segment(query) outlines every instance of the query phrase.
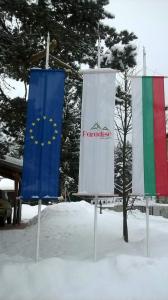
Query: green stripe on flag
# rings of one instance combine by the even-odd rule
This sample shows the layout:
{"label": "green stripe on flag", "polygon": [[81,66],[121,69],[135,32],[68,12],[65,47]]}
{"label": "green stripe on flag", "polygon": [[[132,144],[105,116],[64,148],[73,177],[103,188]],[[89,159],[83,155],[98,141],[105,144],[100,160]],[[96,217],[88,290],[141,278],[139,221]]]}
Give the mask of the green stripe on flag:
{"label": "green stripe on flag", "polygon": [[146,195],[155,195],[156,193],[156,186],[155,173],[154,152],[154,124],[153,103],[153,82],[152,77],[143,77],[142,80],[142,90],[143,112],[143,134],[144,156],[144,190]]}

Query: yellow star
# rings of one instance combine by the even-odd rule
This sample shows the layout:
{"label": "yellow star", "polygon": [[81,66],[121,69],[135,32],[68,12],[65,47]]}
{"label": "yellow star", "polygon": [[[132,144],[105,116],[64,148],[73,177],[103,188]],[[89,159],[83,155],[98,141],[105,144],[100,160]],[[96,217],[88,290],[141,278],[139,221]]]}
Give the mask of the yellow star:
{"label": "yellow star", "polygon": [[51,141],[48,141],[48,144],[51,144]]}

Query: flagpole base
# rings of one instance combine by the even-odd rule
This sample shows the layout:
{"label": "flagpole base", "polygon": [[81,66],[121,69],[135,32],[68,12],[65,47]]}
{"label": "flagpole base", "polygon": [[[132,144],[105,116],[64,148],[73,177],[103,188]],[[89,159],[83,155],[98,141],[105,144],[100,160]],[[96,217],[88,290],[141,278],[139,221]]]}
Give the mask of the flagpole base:
{"label": "flagpole base", "polygon": [[39,244],[40,240],[40,227],[41,223],[40,225],[41,221],[41,208],[42,200],[39,200],[38,203],[38,218],[37,229],[37,233],[36,248],[36,262],[40,261],[39,260],[39,246],[40,242]]}

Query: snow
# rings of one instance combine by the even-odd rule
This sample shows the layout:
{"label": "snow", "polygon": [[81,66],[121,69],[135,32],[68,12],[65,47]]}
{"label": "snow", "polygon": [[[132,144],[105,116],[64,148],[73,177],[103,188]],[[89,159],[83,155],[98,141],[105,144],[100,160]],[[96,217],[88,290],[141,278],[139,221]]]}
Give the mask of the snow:
{"label": "snow", "polygon": [[14,190],[14,181],[6,178],[2,178],[1,176],[0,181],[0,190],[7,190],[5,191],[10,190]]}
{"label": "snow", "polygon": [[25,93],[25,87],[23,82],[19,81],[9,78],[5,77],[7,78],[4,78],[6,83],[4,86],[4,82],[2,79],[1,83],[6,95],[11,98],[20,97],[24,97]]}
{"label": "snow", "polygon": [[5,161],[6,161],[13,164],[17,165],[21,167],[23,166],[23,159],[17,159],[13,157],[6,155],[5,157]]}
{"label": "snow", "polygon": [[[38,212],[38,208],[37,204],[36,206],[31,206],[27,204],[23,204],[22,207],[22,221],[25,223],[32,219],[36,216],[37,216]],[[41,205],[41,210],[45,209],[46,207],[45,205]]]}
{"label": "snow", "polygon": [[40,259],[38,263],[35,262],[35,255],[37,223],[37,207],[29,207],[23,204],[23,219],[31,218],[28,226],[22,230],[0,230],[0,299],[16,300],[33,300],[37,299],[44,300],[112,300],[167,300],[168,290],[168,237],[168,219],[160,217],[150,216],[150,258],[146,258],[145,227],[145,215],[137,211],[130,212],[128,217],[129,235],[129,243],[125,243],[122,238],[122,213],[115,212],[111,210],[104,210],[102,214],[98,214],[97,262],[93,262],[93,236],[94,206],[84,201],[73,203],[61,203],[49,206],[43,209],[41,216],[40,255]]}

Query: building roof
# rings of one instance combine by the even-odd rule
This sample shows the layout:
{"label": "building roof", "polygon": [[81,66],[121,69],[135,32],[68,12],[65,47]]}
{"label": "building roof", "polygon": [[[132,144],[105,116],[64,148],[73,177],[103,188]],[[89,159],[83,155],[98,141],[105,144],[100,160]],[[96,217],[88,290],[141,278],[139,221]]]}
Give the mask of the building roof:
{"label": "building roof", "polygon": [[17,159],[6,155],[4,159],[0,159],[0,175],[7,178],[14,180],[19,177],[20,177],[22,172],[23,160],[21,159]]}

